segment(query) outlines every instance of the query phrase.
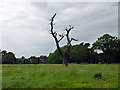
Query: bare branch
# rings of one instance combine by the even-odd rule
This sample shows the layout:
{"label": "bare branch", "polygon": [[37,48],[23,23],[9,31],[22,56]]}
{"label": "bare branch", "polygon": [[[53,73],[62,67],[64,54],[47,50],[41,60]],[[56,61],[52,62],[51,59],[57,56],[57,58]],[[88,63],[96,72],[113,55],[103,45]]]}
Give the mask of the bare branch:
{"label": "bare branch", "polygon": [[64,37],[65,36],[60,36],[62,37],[57,41],[60,42]]}
{"label": "bare branch", "polygon": [[56,15],[56,12],[51,19],[49,20],[51,20],[50,24],[51,26],[51,30],[50,28],[51,33],[53,36],[54,38],[56,34],[54,34],[53,29],[54,22],[53,24],[53,22]]}
{"label": "bare branch", "polygon": [[55,30],[54,33],[53,33],[55,37],[57,36],[57,32]]}
{"label": "bare branch", "polygon": [[68,31],[67,27],[65,30]]}
{"label": "bare branch", "polygon": [[68,31],[72,30],[74,27],[73,28],[70,24],[69,27]]}
{"label": "bare branch", "polygon": [[71,40],[78,41],[77,39],[71,38]]}
{"label": "bare branch", "polygon": [[57,33],[58,32],[54,31],[53,30],[55,24],[54,23],[54,19],[56,15],[56,12],[50,20],[50,27],[51,25],[50,30],[51,33],[49,33],[53,35],[51,36],[53,36],[58,50],[61,56],[63,57],[63,54],[61,50],[59,45],[59,41],[61,41],[63,37],[59,40],[57,38]]}
{"label": "bare branch", "polygon": [[64,35],[63,33],[58,35],[61,37],[65,36]]}
{"label": "bare branch", "polygon": [[70,24],[68,29],[66,28],[65,30],[67,31],[66,38],[67,36],[68,45],[71,43],[69,35],[69,33],[74,27],[73,28]]}
{"label": "bare branch", "polygon": [[60,37],[64,36],[60,34],[59,34]]}

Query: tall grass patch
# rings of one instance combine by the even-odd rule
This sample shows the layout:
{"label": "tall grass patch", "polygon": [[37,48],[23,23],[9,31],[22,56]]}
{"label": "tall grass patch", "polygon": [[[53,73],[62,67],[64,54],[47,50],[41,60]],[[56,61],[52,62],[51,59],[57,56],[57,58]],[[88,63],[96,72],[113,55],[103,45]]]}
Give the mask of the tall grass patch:
{"label": "tall grass patch", "polygon": [[[5,88],[117,88],[118,86],[118,64],[99,64],[101,65],[95,64],[69,64],[69,66],[67,67],[65,67],[61,64],[17,64],[15,65],[2,65],[2,87]],[[94,75],[99,72],[103,73],[102,74],[102,79],[96,79],[95,80]]]}

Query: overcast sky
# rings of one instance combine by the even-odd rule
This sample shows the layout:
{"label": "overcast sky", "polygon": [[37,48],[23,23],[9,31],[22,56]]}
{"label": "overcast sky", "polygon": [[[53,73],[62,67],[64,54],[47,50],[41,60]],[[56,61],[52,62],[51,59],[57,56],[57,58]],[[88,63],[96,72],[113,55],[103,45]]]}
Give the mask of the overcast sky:
{"label": "overcast sky", "polygon": [[[65,33],[64,31],[67,26],[70,25],[74,26],[75,28],[71,31],[70,36],[75,38],[79,40],[76,42],[72,42],[72,44],[78,44],[82,42],[87,42],[91,43],[91,44],[97,40],[97,38],[106,33],[108,33],[114,36],[118,36],[118,3],[116,2],[106,2],[108,3],[94,2],[90,3],[90,2],[46,2],[9,2],[5,3],[1,1],[0,6],[0,30],[2,30],[2,36],[0,32],[0,37],[1,35],[0,41],[2,41],[2,46],[0,43],[0,47],[3,50],[11,51],[15,53],[16,57],[20,57],[23,56],[27,57],[34,56],[48,55],[53,52],[56,48],[53,37],[51,36],[49,31],[50,29],[49,23],[49,19],[53,16],[54,13],[58,13],[57,14],[55,18],[55,30],[59,33]],[[66,43],[66,39],[63,39],[62,43],[61,41],[61,46],[65,45]]]}

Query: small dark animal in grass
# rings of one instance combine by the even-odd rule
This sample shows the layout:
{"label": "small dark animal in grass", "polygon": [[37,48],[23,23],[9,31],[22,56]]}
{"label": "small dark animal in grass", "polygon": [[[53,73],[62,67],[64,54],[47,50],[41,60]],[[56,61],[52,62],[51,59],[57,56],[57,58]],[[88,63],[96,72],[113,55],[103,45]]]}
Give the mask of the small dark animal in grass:
{"label": "small dark animal in grass", "polygon": [[101,72],[96,74],[95,75],[94,77],[98,79],[102,79],[102,73]]}

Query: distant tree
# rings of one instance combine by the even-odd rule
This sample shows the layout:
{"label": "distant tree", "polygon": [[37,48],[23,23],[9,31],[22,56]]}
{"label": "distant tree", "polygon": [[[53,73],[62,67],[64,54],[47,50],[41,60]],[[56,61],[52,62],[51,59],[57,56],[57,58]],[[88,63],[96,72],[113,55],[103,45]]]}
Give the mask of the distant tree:
{"label": "distant tree", "polygon": [[[67,64],[68,58],[68,53],[70,49],[71,45],[71,42],[74,41],[72,40],[77,41],[76,39],[72,38],[69,37],[70,32],[74,27],[73,28],[70,24],[69,26],[70,27],[65,29],[66,31],[66,35],[60,34],[59,35],[60,39],[57,38],[57,34],[58,35],[56,31],[53,31],[55,23],[54,25],[54,19],[56,15],[56,12],[50,20],[50,31],[55,41],[58,51],[62,58],[63,64],[64,66],[68,66],[68,62]],[[60,41],[64,38],[65,35],[67,39],[67,43],[66,48],[64,51],[65,52],[62,52],[60,46],[59,45]]]}
{"label": "distant tree", "polygon": [[22,61],[22,64],[30,64],[31,63],[29,59],[24,58]]}
{"label": "distant tree", "polygon": [[4,56],[7,52],[8,51],[4,50],[2,52],[2,57],[4,57]]}
{"label": "distant tree", "polygon": [[40,56],[40,59],[47,60],[49,58],[46,56],[42,56],[44,55]]}
{"label": "distant tree", "polygon": [[86,47],[82,45],[75,45],[71,47],[69,55],[69,60],[70,64],[72,62],[82,63],[80,62],[87,62],[88,61],[87,57],[87,53],[88,51],[87,47]]}
{"label": "distant tree", "polygon": [[16,59],[15,55],[11,52],[8,52],[9,57],[9,61],[10,60],[14,63],[12,64],[16,64]]}
{"label": "distant tree", "polygon": [[[113,58],[114,62],[119,63],[120,63],[120,38],[117,38],[115,45],[116,43],[116,49],[114,49],[114,54],[113,52],[114,57]],[[115,59],[115,60],[114,61],[114,59]]]}
{"label": "distant tree", "polygon": [[61,64],[62,63],[62,59],[58,52],[59,51],[55,51],[55,52],[50,54],[48,59],[48,63],[55,64]]}
{"label": "distant tree", "polygon": [[[48,58],[48,63],[57,64],[62,64],[62,58],[58,51],[58,49],[56,49],[52,54],[51,52]],[[61,46],[61,51],[64,51],[66,47],[67,46],[63,46],[62,48]]]}
{"label": "distant tree", "polygon": [[90,43],[85,43],[84,46],[86,46],[88,48],[90,45]]}
{"label": "distant tree", "polygon": [[34,64],[39,64],[39,58],[35,57],[36,56],[31,56],[30,59],[31,63]]}
{"label": "distant tree", "polygon": [[22,59],[21,58],[17,58],[16,60],[16,64],[22,64]]}
{"label": "distant tree", "polygon": [[98,55],[97,52],[91,52],[91,57],[89,63],[97,64],[99,61]]}
{"label": "distant tree", "polygon": [[5,50],[3,51],[2,52],[2,63],[5,64],[16,64],[16,60],[15,56],[12,52],[8,52],[8,54]]}
{"label": "distant tree", "polygon": [[23,57],[22,55],[21,60],[25,59],[24,55]]}
{"label": "distant tree", "polygon": [[84,45],[84,42],[83,42],[81,43],[80,44],[80,45]]}
{"label": "distant tree", "polygon": [[116,62],[116,58],[119,53],[119,49],[120,43],[119,44],[120,39],[116,37],[114,37],[108,34],[105,34],[99,38],[98,39],[97,41],[93,43],[93,47],[91,47],[95,50],[101,50],[103,52],[102,59],[104,56],[104,61],[107,63],[115,63]]}

